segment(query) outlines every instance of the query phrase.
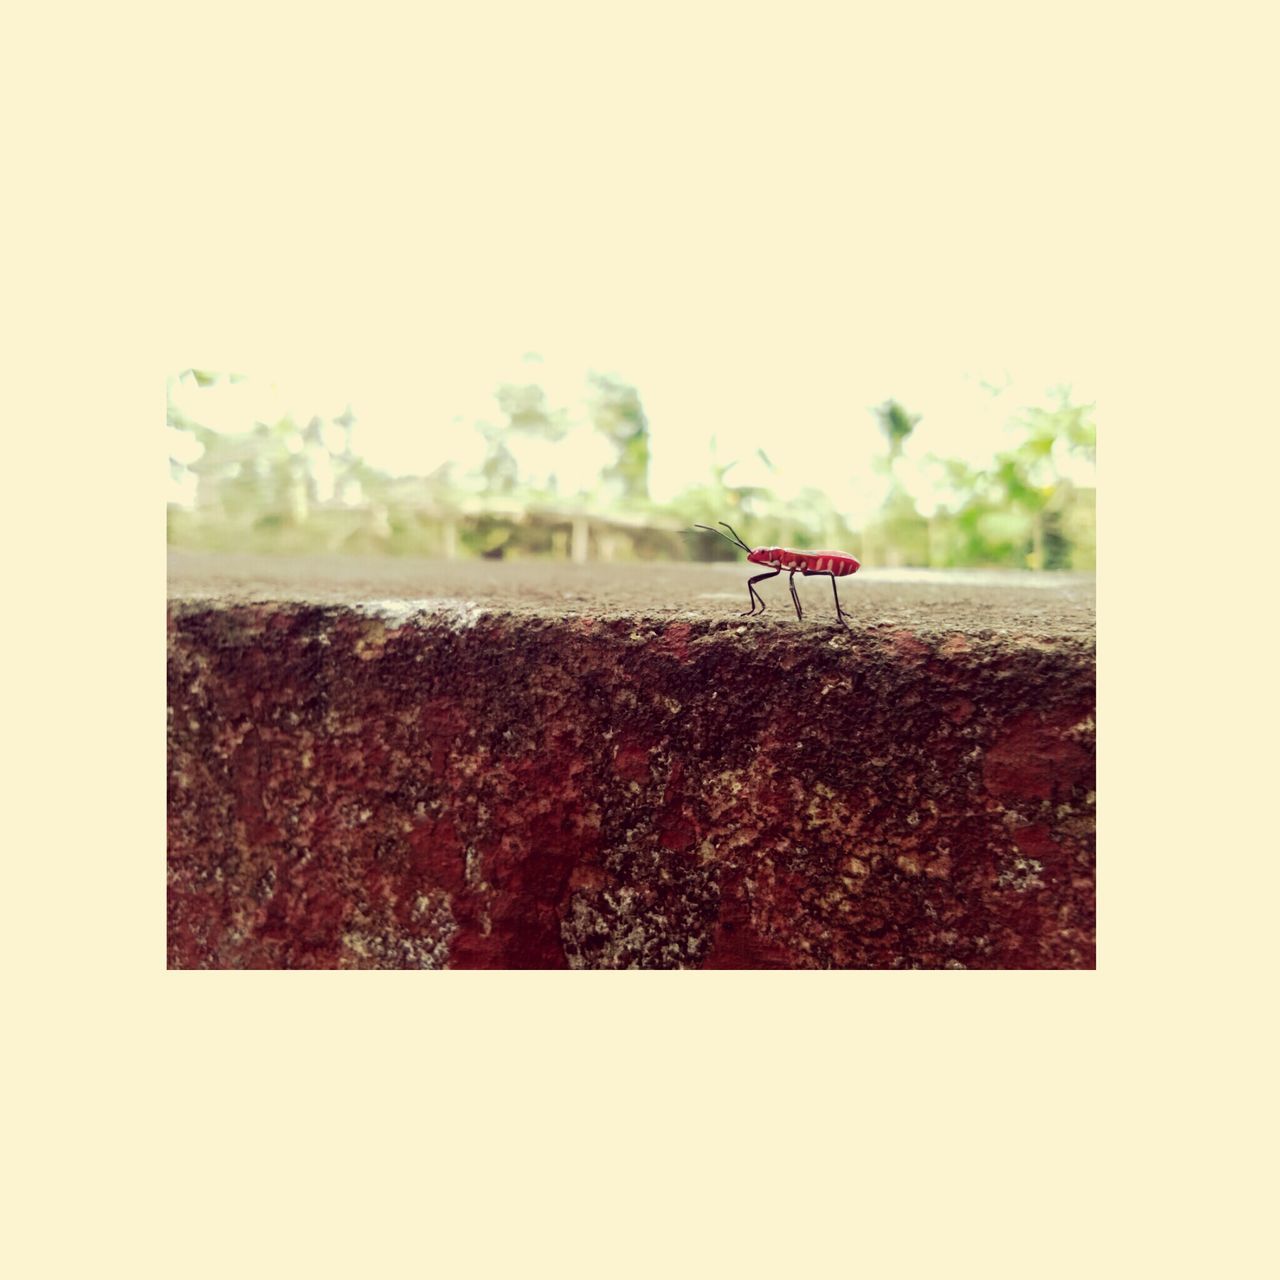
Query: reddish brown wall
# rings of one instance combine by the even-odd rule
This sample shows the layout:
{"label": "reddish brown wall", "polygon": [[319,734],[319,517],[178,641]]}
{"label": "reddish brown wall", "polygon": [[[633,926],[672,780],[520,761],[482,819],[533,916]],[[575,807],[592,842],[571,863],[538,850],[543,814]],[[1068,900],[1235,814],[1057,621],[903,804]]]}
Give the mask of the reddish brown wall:
{"label": "reddish brown wall", "polygon": [[460,611],[412,616],[306,603],[173,600],[169,620],[169,963],[171,967],[1092,967],[1094,960],[1094,662],[1091,636],[1036,637],[869,626],[848,635],[826,626],[736,630],[737,619],[643,622]]}

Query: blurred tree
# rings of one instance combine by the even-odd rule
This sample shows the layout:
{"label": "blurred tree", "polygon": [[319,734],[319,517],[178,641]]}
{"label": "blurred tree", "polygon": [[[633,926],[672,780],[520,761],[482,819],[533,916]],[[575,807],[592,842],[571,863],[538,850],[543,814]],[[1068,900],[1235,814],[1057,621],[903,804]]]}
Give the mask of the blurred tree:
{"label": "blurred tree", "polygon": [[887,489],[879,512],[864,532],[864,544],[867,556],[884,565],[897,567],[906,564],[927,564],[930,559],[929,523],[919,514],[914,500],[903,485],[898,472],[898,466],[906,443],[922,419],[921,415],[909,413],[898,401],[889,398],[874,410],[881,431],[887,440],[888,452],[880,467],[888,478]]}
{"label": "blurred tree", "polygon": [[356,505],[363,501],[366,494],[385,484],[387,477],[370,467],[353,449],[353,434],[357,419],[349,403],[342,414],[332,419],[332,425],[340,434],[335,442],[331,433],[326,433],[319,419],[313,419],[313,423],[318,423],[320,440],[326,444],[333,475],[333,493],[335,501],[341,505]]}
{"label": "blurred tree", "polygon": [[301,524],[315,500],[314,481],[309,471],[304,436],[292,419],[285,417],[272,424],[257,422],[250,434],[236,435],[202,431],[203,455],[190,468],[198,476],[197,505],[217,505],[228,515],[239,518],[253,516],[260,522]]}
{"label": "blurred tree", "polygon": [[1037,569],[1067,568],[1077,564],[1074,547],[1088,543],[1079,567],[1092,567],[1092,513],[1078,514],[1083,500],[1072,481],[1061,473],[1069,456],[1092,464],[1096,458],[1095,405],[1072,403],[1069,387],[1051,390],[1051,406],[1031,406],[1013,418],[1009,424],[1023,435],[1015,446],[996,455],[992,467],[978,471],[955,459],[931,459],[942,486],[953,496],[943,507],[940,521],[950,532],[950,564],[1000,564]]}
{"label": "blurred tree", "polygon": [[888,470],[892,475],[895,465],[902,454],[904,445],[921,420],[921,415],[910,415],[897,400],[889,399],[875,409],[880,428],[888,443]]}
{"label": "blurred tree", "polygon": [[476,424],[487,444],[487,455],[480,468],[485,490],[492,497],[510,498],[531,481],[535,489],[544,486],[554,494],[556,487],[556,475],[530,476],[522,474],[521,455],[530,451],[520,449],[523,441],[537,445],[554,444],[563,440],[569,429],[568,414],[562,409],[552,410],[544,389],[537,383],[502,383],[495,392],[495,399],[506,421],[496,425],[483,421]]}
{"label": "blurred tree", "polygon": [[1092,463],[1096,458],[1096,426],[1092,418],[1094,406],[1072,404],[1069,388],[1059,387],[1049,392],[1054,402],[1050,408],[1030,407],[1014,419],[1014,425],[1026,434],[1022,442],[1013,449],[997,455],[995,475],[1007,508],[1023,518],[1027,527],[1023,536],[1025,564],[1034,569],[1066,568],[1070,562],[1070,547],[1061,531],[1061,513],[1070,499],[1071,484],[1061,476],[1062,464],[1068,455],[1075,454]]}
{"label": "blurred tree", "polygon": [[544,388],[536,384],[501,384],[496,392],[496,399],[507,420],[507,430],[533,438],[553,442],[562,440],[568,429],[567,416],[563,410],[551,411]]}
{"label": "blurred tree", "polygon": [[[989,473],[975,469],[959,459],[943,459],[931,454],[929,464],[934,473],[934,489],[941,494],[938,512],[933,521],[937,563],[949,566],[1008,563],[1014,552],[1014,546],[1007,528],[1001,527],[1002,509],[1000,496]],[[1011,535],[1017,538],[1022,526],[1018,521]]]}
{"label": "blurred tree", "polygon": [[[776,498],[770,489],[762,485],[732,484],[728,474],[739,464],[736,459],[724,464],[719,463],[716,439],[712,437],[708,482],[684,489],[670,504],[668,509],[684,523],[714,525],[722,520],[731,524],[748,524],[739,532],[753,545],[764,545],[771,539],[771,528],[777,527]],[[723,540],[701,533],[693,543],[696,558],[724,560],[733,559],[738,553]]]}
{"label": "blurred tree", "polygon": [[1028,434],[1028,441],[1035,441],[1042,455],[1052,454],[1055,450],[1080,456],[1092,464],[1096,462],[1096,439],[1095,404],[1072,404],[1071,387],[1058,385],[1050,390],[1049,396],[1054,403],[1050,408],[1030,407],[1014,422],[1020,422]]}
{"label": "blurred tree", "polygon": [[[302,428],[288,415],[273,422],[255,422],[249,431],[231,432],[212,429],[181,408],[175,399],[175,383],[168,383],[166,424],[191,442],[173,449],[184,456],[169,458],[176,479],[194,479],[194,512],[177,519],[188,537],[215,545],[259,545],[289,529],[294,549],[313,538],[325,544],[330,535],[322,531],[303,534],[303,527],[312,524],[316,509],[324,504],[377,506],[389,479],[366,464],[351,448],[351,429],[355,421],[349,407],[328,429],[323,418],[314,414]],[[202,390],[218,383],[225,375],[187,369],[177,381],[189,379]],[[231,374],[229,382],[242,380]]]}
{"label": "blurred tree", "polygon": [[603,472],[604,481],[616,485],[624,502],[643,503],[648,501],[650,453],[649,425],[638,392],[634,387],[608,375],[592,373],[588,377],[590,418],[594,426],[617,450],[617,461]]}
{"label": "blurred tree", "polygon": [[517,462],[505,439],[507,428],[492,426],[486,423],[479,423],[479,429],[487,441],[488,449],[480,470],[483,478],[486,492],[493,496],[509,497],[515,492],[519,478]]}

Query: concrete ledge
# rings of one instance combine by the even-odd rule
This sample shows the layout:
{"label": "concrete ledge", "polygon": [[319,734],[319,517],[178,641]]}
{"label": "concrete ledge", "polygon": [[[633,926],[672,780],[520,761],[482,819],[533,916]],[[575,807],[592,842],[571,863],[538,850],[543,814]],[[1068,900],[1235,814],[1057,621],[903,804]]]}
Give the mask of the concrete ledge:
{"label": "concrete ledge", "polygon": [[763,587],[769,613],[747,620],[743,565],[655,567],[259,560],[173,555],[169,567],[169,967],[809,967],[1092,968],[1094,961],[1094,651],[1092,579],[856,576],[840,585],[854,631],[833,626],[829,581],[801,583],[806,619],[797,623],[782,578]]}

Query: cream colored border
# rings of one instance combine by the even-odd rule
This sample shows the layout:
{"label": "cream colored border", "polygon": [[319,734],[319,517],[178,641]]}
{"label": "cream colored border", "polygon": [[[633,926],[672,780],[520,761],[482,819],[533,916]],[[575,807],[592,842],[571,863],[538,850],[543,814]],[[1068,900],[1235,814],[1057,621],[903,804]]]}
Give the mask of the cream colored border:
{"label": "cream colored border", "polygon": [[[1196,306],[1177,281],[1207,284],[1206,314],[1246,322],[1232,377],[1265,366],[1271,294],[1214,292],[1225,255],[1263,225],[1247,192],[1221,238],[1179,215],[1204,192],[1168,178],[1177,155],[1227,155],[1212,189],[1247,169],[1240,128],[1257,110],[1212,123],[1212,113],[1269,83],[1264,7],[1004,6],[558,6],[86,7],[15,22],[9,55],[31,73],[15,112],[18,293],[14,371],[34,376],[11,421],[11,763],[7,975],[11,983],[8,1247],[16,1276],[1019,1276],[1260,1276],[1275,1266],[1263,1195],[1272,1163],[1261,1084],[1271,993],[1261,950],[1273,902],[1248,855],[1272,840],[1265,772],[1271,721],[1258,716],[1259,752],[1228,757],[1246,738],[1215,709],[1257,705],[1245,659],[1271,647],[1226,572],[1243,544],[1233,521],[1275,459],[1228,408],[1216,421],[1179,339]],[[431,120],[451,136],[448,165],[461,165],[486,120],[519,143],[529,114],[512,78],[553,46],[605,71],[563,89],[565,119],[607,120],[600,93],[627,99],[632,131],[597,143],[673,147],[672,189],[648,193],[654,259],[685,251],[677,192],[696,204],[736,192],[741,306],[789,308],[799,342],[820,331],[846,352],[874,325],[963,324],[965,309],[1025,297],[1023,281],[1068,260],[1081,289],[1058,299],[1068,318],[1023,314],[1026,331],[1083,332],[1115,358],[1102,418],[1102,966],[1096,974],[309,975],[164,972],[163,549],[160,377],[182,363],[334,359],[361,342],[413,359],[442,317],[424,317],[423,217],[461,198],[451,184],[432,191]],[[1000,165],[1033,165],[1046,150],[1062,159],[1061,190],[1093,193],[1070,244],[1052,209],[1031,200],[998,261],[965,265],[971,243],[937,240]],[[749,83],[778,103],[849,112],[844,149],[813,154],[763,133],[736,136],[732,88]],[[814,238],[893,269],[901,294],[831,292],[789,274],[785,246]],[[1158,465],[1192,441],[1237,450],[1241,486],[1231,491]],[[692,125],[669,87],[677,63],[721,122],[682,150]],[[785,183],[774,243],[742,232],[759,193]],[[455,69],[457,26],[493,56],[489,76],[469,87]],[[886,202],[901,210],[901,236],[867,242],[859,214]],[[636,301],[631,322],[665,327],[684,300]],[[823,167],[837,210],[811,208],[803,181]],[[613,194],[599,203],[625,254],[632,231]],[[921,203],[903,185],[909,172],[930,175],[937,198]],[[969,130],[971,92],[991,103],[980,133]],[[1208,646],[1226,627],[1234,639],[1229,662]],[[480,313],[449,321],[484,333]]]}

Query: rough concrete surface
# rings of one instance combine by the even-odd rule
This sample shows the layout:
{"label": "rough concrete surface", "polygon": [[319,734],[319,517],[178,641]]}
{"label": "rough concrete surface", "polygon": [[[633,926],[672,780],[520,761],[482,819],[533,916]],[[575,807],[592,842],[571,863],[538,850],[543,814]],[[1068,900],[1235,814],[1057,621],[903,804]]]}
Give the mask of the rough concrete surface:
{"label": "rough concrete surface", "polygon": [[748,619],[745,564],[637,566],[171,555],[169,597],[169,967],[677,967],[1092,968],[1094,961],[1094,614],[1091,576],[861,573],[839,584],[852,630],[836,626],[828,579],[797,581],[806,616],[797,622],[782,578],[763,584],[768,614]]}

